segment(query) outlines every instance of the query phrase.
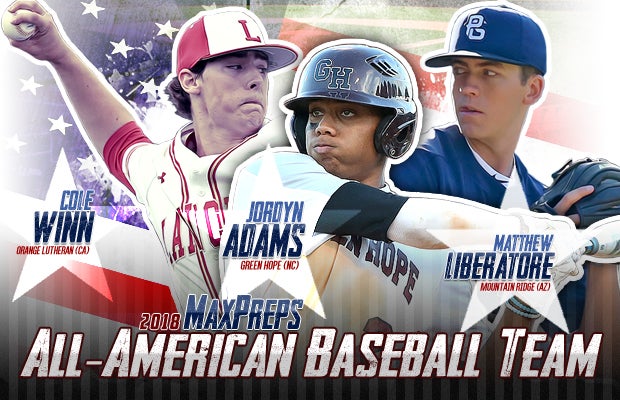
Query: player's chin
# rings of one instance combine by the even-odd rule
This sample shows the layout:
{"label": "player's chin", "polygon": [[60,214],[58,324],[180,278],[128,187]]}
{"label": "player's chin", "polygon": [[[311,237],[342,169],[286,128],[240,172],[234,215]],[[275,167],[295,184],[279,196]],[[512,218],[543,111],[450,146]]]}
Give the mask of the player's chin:
{"label": "player's chin", "polygon": [[243,127],[248,133],[250,135],[255,133],[263,127],[265,115],[261,113],[253,113],[251,114],[247,114],[239,121]]}
{"label": "player's chin", "polygon": [[342,164],[338,160],[331,156],[318,153],[314,152],[310,152],[310,155],[329,173],[338,177],[342,178],[343,172]]}
{"label": "player's chin", "polygon": [[462,133],[465,137],[474,139],[478,136],[480,136],[483,131],[484,126],[482,126],[478,122],[471,119],[459,119],[459,126]]}

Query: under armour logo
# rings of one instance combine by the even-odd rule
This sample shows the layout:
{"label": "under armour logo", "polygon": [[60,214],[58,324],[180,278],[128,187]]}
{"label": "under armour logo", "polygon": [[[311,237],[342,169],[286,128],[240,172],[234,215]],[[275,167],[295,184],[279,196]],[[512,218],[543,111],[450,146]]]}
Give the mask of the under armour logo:
{"label": "under armour logo", "polygon": [[481,15],[476,14],[470,16],[465,24],[467,37],[471,40],[482,40],[485,36],[486,31],[482,27],[485,22],[484,17]]}
{"label": "under armour logo", "polygon": [[246,20],[238,20],[238,21],[242,26],[245,33],[246,37],[245,36],[246,41],[252,41],[261,42],[261,38],[258,36],[256,36],[252,37],[249,31]]}
{"label": "under armour logo", "polygon": [[328,59],[321,59],[316,65],[314,73],[314,78],[316,82],[324,81],[329,79],[328,87],[329,89],[350,90],[350,76],[354,69],[347,67],[338,67],[332,66],[332,60]]}
{"label": "under armour logo", "polygon": [[157,177],[160,181],[160,183],[164,183],[164,178],[166,174],[165,172],[162,172],[162,174],[157,176]]}

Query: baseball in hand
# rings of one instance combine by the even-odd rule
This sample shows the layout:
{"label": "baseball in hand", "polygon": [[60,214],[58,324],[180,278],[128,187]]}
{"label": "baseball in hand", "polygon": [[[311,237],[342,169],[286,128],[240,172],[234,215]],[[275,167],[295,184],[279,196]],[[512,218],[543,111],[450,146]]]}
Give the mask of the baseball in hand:
{"label": "baseball in hand", "polygon": [[[23,22],[17,25],[15,25],[10,22],[14,14],[7,10],[6,9],[2,16],[2,29],[4,33],[8,38],[13,40],[20,41],[26,40],[35,34],[36,30],[36,26],[34,24]],[[18,10],[15,15],[24,11]]]}

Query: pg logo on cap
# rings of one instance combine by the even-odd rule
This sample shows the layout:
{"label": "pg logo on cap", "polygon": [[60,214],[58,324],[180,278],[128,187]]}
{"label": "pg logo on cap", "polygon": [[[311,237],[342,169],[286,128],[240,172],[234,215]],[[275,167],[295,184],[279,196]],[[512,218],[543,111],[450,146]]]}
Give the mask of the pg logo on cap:
{"label": "pg logo on cap", "polygon": [[470,15],[465,25],[466,29],[466,33],[467,37],[471,40],[482,40],[485,36],[486,32],[484,28],[482,28],[485,22],[484,16],[477,14]]}

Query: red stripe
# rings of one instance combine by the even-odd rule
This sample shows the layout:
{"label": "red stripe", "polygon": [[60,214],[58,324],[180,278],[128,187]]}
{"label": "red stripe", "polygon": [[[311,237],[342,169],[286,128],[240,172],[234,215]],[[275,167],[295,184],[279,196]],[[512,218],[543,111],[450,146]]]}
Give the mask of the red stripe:
{"label": "red stripe", "polygon": [[[192,223],[183,216],[181,209],[178,208],[179,217],[185,222],[189,230],[189,234],[193,236],[197,246],[196,255],[199,267],[203,276],[203,279],[212,298],[219,298],[219,294],[212,279],[205,259],[201,251],[203,248],[202,238],[197,235],[192,227]],[[176,156],[175,146],[176,144],[176,138],[171,144],[169,148],[169,153],[174,167],[179,176],[181,182],[182,200],[181,204],[184,205],[189,203],[189,186],[180,163]]]}
{"label": "red stripe", "polygon": [[[59,269],[27,293],[29,297],[71,309],[137,327],[142,313],[176,313],[177,309],[168,286],[121,273],[109,269],[75,261],[69,261],[71,271],[65,268]],[[107,295],[85,283],[83,278],[87,276],[95,276],[106,281],[111,299]]]}
{"label": "red stripe", "polygon": [[208,289],[211,293],[212,298],[216,298],[219,299],[219,292],[213,282],[210,274],[208,265],[204,257],[204,253],[198,250],[197,255],[199,265],[203,273],[203,279],[205,280]]}
{"label": "red stripe", "polygon": [[181,184],[182,199],[181,204],[186,204],[189,200],[189,190],[187,180],[186,180],[182,169],[179,161],[177,160],[175,152],[175,148],[176,139],[174,139],[169,147],[169,154],[171,158],[172,163],[177,173],[178,173]]}
{"label": "red stripe", "polygon": [[604,140],[597,140],[608,133],[597,132],[595,124],[601,111],[594,105],[582,102],[553,93],[549,93],[545,101],[533,112],[531,121],[526,136],[588,153],[609,153],[609,142]]}
{"label": "red stripe", "polygon": [[[129,178],[125,176],[123,166],[123,159],[129,159],[130,154],[124,157],[124,153],[131,147],[139,143],[149,144],[152,143],[144,134],[141,128],[137,125],[135,121],[130,121],[122,126],[109,137],[104,146],[102,154],[105,162],[111,174],[127,187],[131,192],[135,194],[135,190],[129,182]],[[132,151],[135,150],[135,146]]]}
{"label": "red stripe", "polygon": [[[197,261],[202,273],[204,281],[213,299],[214,298],[219,298],[219,292],[211,277],[208,265],[202,251],[204,248],[200,229],[194,230],[191,221],[184,219],[182,215],[179,216],[185,221],[189,230],[189,234],[193,236],[195,242],[197,247],[196,252]],[[196,217],[195,226],[198,228],[197,211],[193,213]]]}
{"label": "red stripe", "polygon": [[217,169],[225,159],[230,154],[236,149],[241,146],[249,140],[258,135],[254,134],[244,139],[242,142],[235,146],[230,148],[225,152],[218,156],[211,165],[209,169],[207,174],[209,183],[213,198],[217,201],[220,206],[220,213],[222,220],[222,225],[226,224],[225,223],[225,212],[224,214],[225,205],[220,193],[219,188],[217,182],[216,176]]}
{"label": "red stripe", "polygon": [[[195,255],[201,272],[205,283],[210,294],[213,299],[219,299],[219,292],[211,277],[211,275],[209,271],[209,267],[202,251],[204,249],[202,240],[199,229],[197,229],[198,233],[197,235],[194,230],[190,221],[185,219],[180,215],[181,219],[185,221],[187,226],[189,230],[189,234],[193,236],[195,242],[197,247]],[[196,219],[196,226],[198,226],[198,223]],[[221,301],[220,306],[221,308]]]}

